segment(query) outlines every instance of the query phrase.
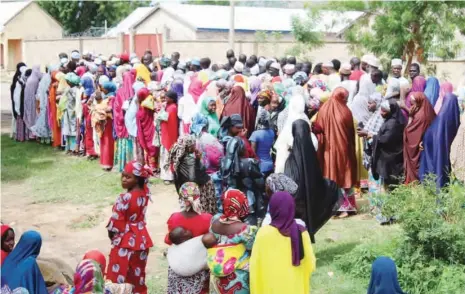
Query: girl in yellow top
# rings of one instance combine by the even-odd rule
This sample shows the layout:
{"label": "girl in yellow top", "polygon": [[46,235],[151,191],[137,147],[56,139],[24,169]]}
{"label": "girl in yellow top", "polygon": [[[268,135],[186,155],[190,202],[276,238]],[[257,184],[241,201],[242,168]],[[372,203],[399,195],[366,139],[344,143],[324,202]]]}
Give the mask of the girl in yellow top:
{"label": "girl in yellow top", "polygon": [[280,294],[284,293],[301,294],[306,294],[310,293],[310,277],[316,266],[315,256],[313,252],[309,235],[305,228],[297,224],[294,219],[295,205],[293,197],[287,192],[276,192],[271,198],[269,206],[272,221],[269,226],[264,226],[258,231],[252,251],[252,255],[250,261],[250,284],[251,294]]}

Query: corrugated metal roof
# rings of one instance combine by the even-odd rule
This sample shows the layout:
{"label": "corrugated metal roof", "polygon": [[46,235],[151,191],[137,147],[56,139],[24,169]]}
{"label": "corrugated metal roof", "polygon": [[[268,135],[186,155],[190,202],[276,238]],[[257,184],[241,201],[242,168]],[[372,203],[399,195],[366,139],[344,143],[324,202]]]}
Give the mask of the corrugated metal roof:
{"label": "corrugated metal roof", "polygon": [[135,25],[142,19],[143,19],[154,10],[157,8],[153,7],[140,7],[136,9],[129,15],[129,16],[124,19],[115,27],[109,30],[106,35],[112,37],[117,36],[117,34],[122,33],[129,33],[129,30]]}
{"label": "corrugated metal roof", "polygon": [[4,25],[7,23],[15,16],[27,6],[31,1],[1,1],[0,4],[0,31],[3,31]]}
{"label": "corrugated metal roof", "polygon": [[[307,17],[307,11],[303,9],[269,8],[261,7],[245,7],[237,6],[235,9],[235,29],[241,31],[269,31],[292,32],[291,21],[293,16],[302,17]],[[181,20],[190,24],[194,29],[201,30],[229,30],[230,14],[230,6],[195,5],[168,3],[161,3],[159,6]],[[346,27],[364,14],[363,12],[355,11],[350,11],[341,13],[333,11],[323,11],[321,14],[321,20],[315,30],[328,33],[338,33],[345,29]]]}

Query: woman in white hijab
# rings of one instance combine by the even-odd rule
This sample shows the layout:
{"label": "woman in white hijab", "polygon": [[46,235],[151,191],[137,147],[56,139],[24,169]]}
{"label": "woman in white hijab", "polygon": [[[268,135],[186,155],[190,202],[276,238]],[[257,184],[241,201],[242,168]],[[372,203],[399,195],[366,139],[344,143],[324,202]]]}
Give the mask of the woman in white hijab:
{"label": "woman in white hijab", "polygon": [[[293,146],[292,126],[293,122],[300,119],[308,122],[311,127],[311,123],[310,121],[305,113],[305,100],[303,95],[299,94],[295,94],[290,98],[289,107],[288,105],[289,111],[288,116],[283,128],[278,137],[274,146],[276,150],[276,160],[275,173],[283,173],[285,168],[285,164],[287,159],[289,155],[289,149]],[[311,134],[313,143],[316,151],[318,144],[316,136],[312,133]]]}

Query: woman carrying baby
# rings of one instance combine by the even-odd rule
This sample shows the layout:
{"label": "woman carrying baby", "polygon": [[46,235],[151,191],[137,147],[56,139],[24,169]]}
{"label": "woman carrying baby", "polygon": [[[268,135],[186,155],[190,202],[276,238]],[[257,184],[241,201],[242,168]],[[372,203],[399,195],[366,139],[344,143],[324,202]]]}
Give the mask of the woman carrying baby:
{"label": "woman carrying baby", "polygon": [[[178,245],[189,239],[198,237],[208,233],[212,217],[209,213],[205,213],[200,201],[200,191],[198,185],[192,182],[186,182],[179,188],[179,199],[181,208],[180,212],[173,213],[167,221],[169,233],[165,236],[165,243],[169,245],[173,244]],[[170,266],[168,269],[168,285],[167,294],[185,293],[186,294],[204,294],[208,293],[209,287],[209,271],[204,269],[191,276],[183,276],[177,273]],[[192,259],[183,259],[184,267],[195,267],[197,263]],[[192,241],[201,243],[201,240]],[[168,255],[173,254],[169,250]],[[167,260],[171,261],[171,255]]]}
{"label": "woman carrying baby", "polygon": [[213,219],[210,231],[215,237],[217,242],[216,246],[208,249],[208,257],[207,262],[214,280],[212,284],[214,288],[212,293],[223,294],[227,293],[242,294],[249,294],[249,266],[250,252],[252,248],[257,231],[257,227],[246,224],[243,220],[249,215],[249,210],[247,198],[244,193],[236,189],[229,189],[222,196],[224,214],[217,214]]}

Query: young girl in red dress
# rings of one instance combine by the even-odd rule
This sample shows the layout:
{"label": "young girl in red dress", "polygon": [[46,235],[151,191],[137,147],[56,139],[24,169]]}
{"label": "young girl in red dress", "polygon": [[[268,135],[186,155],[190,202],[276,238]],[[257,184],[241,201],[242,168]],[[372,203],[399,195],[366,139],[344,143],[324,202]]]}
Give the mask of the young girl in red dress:
{"label": "young girl in red dress", "polygon": [[134,286],[134,293],[139,293],[143,294],[147,293],[147,288],[145,282],[145,272],[149,251],[153,244],[146,227],[145,216],[150,196],[150,192],[147,186],[147,179],[152,173],[150,169],[135,161],[130,161],[125,167],[121,177],[122,187],[128,191],[119,195],[112,209],[112,215],[107,226],[108,234],[112,244],[112,248],[109,257],[109,264],[106,272],[107,274],[106,278],[115,283],[128,283]]}

